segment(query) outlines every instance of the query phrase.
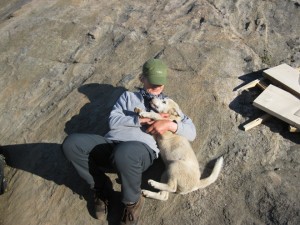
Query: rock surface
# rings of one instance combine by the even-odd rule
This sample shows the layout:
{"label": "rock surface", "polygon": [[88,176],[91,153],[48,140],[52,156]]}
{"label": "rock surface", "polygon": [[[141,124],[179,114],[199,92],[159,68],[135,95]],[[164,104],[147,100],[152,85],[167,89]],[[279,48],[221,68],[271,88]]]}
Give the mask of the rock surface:
{"label": "rock surface", "polygon": [[[300,133],[288,133],[287,124],[274,118],[246,132],[240,126],[263,113],[252,106],[252,102],[261,91],[255,89],[239,93],[235,90],[242,85],[260,76],[263,69],[286,63],[294,67],[300,67],[300,0],[252,0],[174,0],[170,1],[70,0],[1,0],[0,5],[0,81],[1,145],[7,161],[6,173],[9,184],[8,192],[0,196],[0,225],[46,225],[117,224],[121,213],[119,205],[120,189],[116,175],[110,174],[114,183],[115,197],[107,221],[98,221],[93,217],[91,196],[88,187],[64,158],[60,150],[60,144],[69,133],[84,132],[103,134],[108,130],[107,117],[114,102],[125,89],[132,90],[139,85],[138,77],[143,63],[150,57],[162,58],[169,66],[171,77],[165,92],[179,103],[185,113],[194,120],[197,130],[197,138],[192,144],[205,175],[209,174],[215,158],[224,155],[225,164],[218,181],[207,188],[183,196],[171,195],[168,201],[163,202],[147,199],[141,220],[142,225],[213,224],[284,224],[295,225],[300,223],[300,172]],[[164,167],[158,159],[153,167],[145,173],[145,185],[147,177],[158,179]]]}

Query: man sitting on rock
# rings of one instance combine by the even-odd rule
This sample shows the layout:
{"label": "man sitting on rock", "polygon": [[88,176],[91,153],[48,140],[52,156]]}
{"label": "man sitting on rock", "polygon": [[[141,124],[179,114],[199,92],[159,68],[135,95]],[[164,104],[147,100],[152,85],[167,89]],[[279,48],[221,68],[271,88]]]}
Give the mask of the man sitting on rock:
{"label": "man sitting on rock", "polygon": [[147,111],[151,110],[149,102],[154,97],[163,98],[167,97],[162,92],[167,79],[167,67],[160,59],[149,59],[143,66],[143,71],[140,77],[143,87],[137,92],[131,92],[127,91],[122,94],[113,107],[109,117],[109,122],[110,130],[104,137],[93,134],[71,134],[65,140],[62,147],[66,157],[70,160],[79,174],[90,186],[94,192],[95,208],[95,214],[98,219],[106,218],[107,209],[112,191],[112,183],[102,170],[98,167],[115,169],[119,176],[121,181],[121,185],[122,201],[125,206],[123,215],[120,224],[137,224],[145,199],[141,194],[141,189],[142,173],[150,167],[158,156],[159,150],[152,134],[162,134],[167,131],[175,132],[180,135],[184,136],[191,141],[195,139],[196,134],[195,127],[191,119],[182,114],[182,121],[178,123],[168,120],[154,121],[148,118],[139,118],[133,109],[137,107]]}

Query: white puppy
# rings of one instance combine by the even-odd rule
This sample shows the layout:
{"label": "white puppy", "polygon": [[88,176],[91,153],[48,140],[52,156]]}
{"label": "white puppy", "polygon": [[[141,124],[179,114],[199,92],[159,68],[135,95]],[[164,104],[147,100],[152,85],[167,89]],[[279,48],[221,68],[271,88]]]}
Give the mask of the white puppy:
{"label": "white puppy", "polygon": [[[198,161],[189,141],[184,137],[168,131],[162,135],[154,136],[157,142],[160,150],[160,154],[165,164],[166,168],[161,178],[161,183],[150,179],[148,182],[153,188],[160,190],[159,192],[154,192],[147,190],[142,190],[142,194],[147,197],[159,200],[167,200],[170,192],[181,194],[185,194],[207,186],[215,182],[221,170],[223,163],[223,157],[220,157],[217,161],[210,176],[200,180],[201,173],[199,167]],[[134,111],[139,114],[140,117],[145,117],[157,120],[163,120],[159,113],[168,113],[170,115],[170,119],[179,122],[181,119],[180,115],[182,114],[177,103],[170,99],[166,99],[162,100],[155,97],[151,102],[151,107],[157,111],[158,113],[152,112],[145,112],[138,108]]]}

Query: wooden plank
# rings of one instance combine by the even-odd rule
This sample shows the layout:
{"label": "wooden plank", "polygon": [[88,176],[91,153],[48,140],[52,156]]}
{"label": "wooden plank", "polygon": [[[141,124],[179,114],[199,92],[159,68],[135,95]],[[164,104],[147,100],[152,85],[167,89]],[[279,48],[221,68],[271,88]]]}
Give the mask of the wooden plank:
{"label": "wooden plank", "polygon": [[289,127],[289,131],[292,132],[300,132],[300,129],[297,128],[290,125]]}
{"label": "wooden plank", "polygon": [[300,128],[300,99],[289,93],[271,84],[254,100],[253,105],[258,108],[282,120],[295,127]]}
{"label": "wooden plank", "polygon": [[300,75],[299,70],[292,67],[286,64],[282,64],[263,71],[263,76],[267,78],[274,84],[280,86],[285,90],[300,98]]}
{"label": "wooden plank", "polygon": [[257,87],[258,87],[263,90],[265,90],[266,89],[268,85],[262,81],[259,81],[261,82],[257,83]]}
{"label": "wooden plank", "polygon": [[248,123],[243,126],[244,130],[247,131],[258,125],[262,123],[272,117],[270,116],[272,115],[266,114],[263,115],[252,121]]}
{"label": "wooden plank", "polygon": [[266,85],[261,81],[265,79],[264,77],[257,79],[250,82],[245,85],[244,85],[238,89],[236,91],[240,92],[254,87],[257,86],[258,86],[262,89],[264,90],[265,89],[267,85]]}

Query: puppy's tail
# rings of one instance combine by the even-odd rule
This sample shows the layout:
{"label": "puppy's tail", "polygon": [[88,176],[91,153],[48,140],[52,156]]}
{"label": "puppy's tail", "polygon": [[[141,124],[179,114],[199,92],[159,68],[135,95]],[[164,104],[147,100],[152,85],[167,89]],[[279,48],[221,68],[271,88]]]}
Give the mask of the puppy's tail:
{"label": "puppy's tail", "polygon": [[206,178],[202,179],[200,179],[198,185],[198,189],[207,187],[209,185],[215,182],[218,177],[223,165],[223,157],[220,157],[216,162],[216,163],[210,176]]}

